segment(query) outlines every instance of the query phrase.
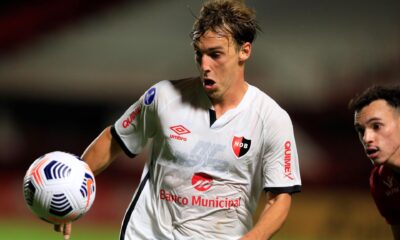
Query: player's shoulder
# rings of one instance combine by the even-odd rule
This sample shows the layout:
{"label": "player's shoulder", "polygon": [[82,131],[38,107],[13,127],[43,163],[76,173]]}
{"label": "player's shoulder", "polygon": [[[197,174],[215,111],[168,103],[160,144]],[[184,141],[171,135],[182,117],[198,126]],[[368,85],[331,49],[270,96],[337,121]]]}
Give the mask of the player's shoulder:
{"label": "player's shoulder", "polygon": [[374,165],[372,169],[371,170],[370,175],[373,176],[381,176],[386,175],[391,172],[390,168],[388,168],[383,165]]}
{"label": "player's shoulder", "polygon": [[185,79],[167,80],[162,80],[158,82],[149,88],[144,95],[144,99],[145,105],[151,105],[145,102],[151,103],[146,99],[152,99],[158,108],[163,108],[163,106],[168,106],[175,103],[178,107],[179,104],[195,104],[196,101],[201,101],[203,94],[201,94],[202,87],[199,78],[183,78]]}
{"label": "player's shoulder", "polygon": [[252,97],[253,99],[252,104],[254,108],[255,109],[259,109],[261,115],[270,117],[274,116],[278,118],[285,116],[289,117],[289,115],[287,111],[283,108],[281,106],[278,102],[265,92],[254,86],[250,85],[250,89],[252,92]]}
{"label": "player's shoulder", "polygon": [[250,85],[249,87],[253,96],[254,102],[258,104],[261,108],[266,108],[284,110],[278,103],[278,102],[265,92],[254,86]]}
{"label": "player's shoulder", "polygon": [[156,89],[157,92],[162,95],[179,94],[190,91],[194,91],[196,83],[201,81],[196,81],[199,79],[197,78],[182,78],[184,79],[166,80],[162,80],[153,85],[150,89]]}
{"label": "player's shoulder", "polygon": [[378,176],[379,171],[380,167],[381,166],[373,166],[373,167],[370,172],[370,175],[369,180],[370,186],[373,186],[377,176]]}
{"label": "player's shoulder", "polygon": [[188,77],[190,78],[174,79],[168,79],[162,80],[154,84],[152,87],[161,88],[189,88],[193,87],[194,84],[193,83],[199,78],[193,77]]}
{"label": "player's shoulder", "polygon": [[376,165],[371,169],[370,176],[370,187],[372,187],[376,186],[377,183],[382,181],[390,176],[393,176],[393,172],[390,168],[386,167],[383,165]]}

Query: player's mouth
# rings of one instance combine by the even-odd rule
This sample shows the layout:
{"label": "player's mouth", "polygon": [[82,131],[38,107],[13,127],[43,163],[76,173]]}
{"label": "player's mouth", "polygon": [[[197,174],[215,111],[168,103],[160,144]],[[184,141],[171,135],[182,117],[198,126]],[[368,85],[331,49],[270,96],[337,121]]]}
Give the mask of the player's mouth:
{"label": "player's mouth", "polygon": [[379,148],[375,147],[368,147],[365,151],[366,154],[368,158],[373,159],[377,158],[377,157],[379,153]]}
{"label": "player's mouth", "polygon": [[211,79],[206,78],[204,79],[203,80],[203,85],[205,89],[209,89],[209,90],[213,89],[213,88],[215,85],[215,81]]}

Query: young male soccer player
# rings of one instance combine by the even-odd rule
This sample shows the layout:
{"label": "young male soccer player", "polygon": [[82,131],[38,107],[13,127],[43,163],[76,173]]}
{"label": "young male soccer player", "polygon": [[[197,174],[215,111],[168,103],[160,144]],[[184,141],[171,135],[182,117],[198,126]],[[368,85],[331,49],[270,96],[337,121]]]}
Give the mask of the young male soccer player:
{"label": "young male soccer player", "polygon": [[[144,168],[140,184],[126,213],[121,230],[120,239],[267,239],[277,232],[287,217],[291,203],[291,194],[300,191],[301,183],[296,145],[290,117],[275,101],[257,88],[246,82],[244,75],[245,63],[251,55],[252,45],[258,28],[253,11],[244,5],[242,1],[215,0],[204,3],[191,33],[196,61],[200,73],[199,77],[170,81],[162,81],[154,85],[117,120],[114,125],[105,129],[86,150],[82,156],[96,174],[105,169],[121,151],[132,157],[141,151],[148,141],[152,139],[151,156]],[[264,190],[267,195],[267,203],[257,223],[253,226],[252,219],[260,194]],[[64,225],[64,235],[69,236],[71,224]]]}
{"label": "young male soccer player", "polygon": [[370,177],[370,189],[378,209],[381,214],[391,226],[394,239],[400,239],[400,139],[400,86],[372,86],[356,97],[350,103],[350,107],[354,112],[354,122],[355,128],[367,156],[371,160],[374,165]]}

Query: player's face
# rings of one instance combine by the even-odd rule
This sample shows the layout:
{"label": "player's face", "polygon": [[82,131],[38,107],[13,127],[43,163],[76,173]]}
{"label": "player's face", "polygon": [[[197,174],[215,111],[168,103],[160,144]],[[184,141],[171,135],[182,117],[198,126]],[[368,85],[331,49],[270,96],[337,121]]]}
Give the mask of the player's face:
{"label": "player's face", "polygon": [[232,38],[225,33],[218,33],[210,31],[207,31],[194,46],[196,62],[200,71],[200,75],[204,89],[210,98],[217,101],[222,100],[231,94],[233,94],[240,87],[240,84],[244,84],[244,62],[250,55],[251,45],[250,43],[246,43],[239,49]]}
{"label": "player's face", "polygon": [[355,128],[362,143],[366,154],[375,164],[380,164],[397,165],[400,160],[400,114],[396,109],[392,107],[384,100],[375,100],[363,108],[358,112],[355,113]]}

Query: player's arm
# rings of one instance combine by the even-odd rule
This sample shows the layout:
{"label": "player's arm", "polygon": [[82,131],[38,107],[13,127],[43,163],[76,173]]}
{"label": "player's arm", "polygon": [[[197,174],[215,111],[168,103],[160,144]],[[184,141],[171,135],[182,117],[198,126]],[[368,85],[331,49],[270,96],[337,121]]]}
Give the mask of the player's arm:
{"label": "player's arm", "polygon": [[82,158],[89,166],[95,175],[97,175],[110,165],[115,158],[122,152],[122,150],[118,143],[113,138],[111,132],[111,125],[103,130],[97,138],[87,147],[82,156]]}
{"label": "player's arm", "polygon": [[[112,136],[111,131],[111,127],[106,127],[100,134],[86,149],[83,154],[81,158],[87,163],[95,175],[97,175],[111,164],[112,162],[122,151],[118,144]],[[72,223],[65,223],[67,224],[54,225],[54,230],[62,233],[65,239],[69,239],[72,231]]]}
{"label": "player's arm", "polygon": [[394,240],[400,240],[400,224],[398,225],[391,225],[391,229],[393,234]]}
{"label": "player's arm", "polygon": [[244,236],[240,239],[243,240],[251,239],[254,240],[261,240],[270,239],[281,227],[285,221],[288,215],[290,209],[291,203],[291,195],[287,193],[275,194],[267,191],[267,201],[262,213],[261,214],[258,221],[254,227]]}

